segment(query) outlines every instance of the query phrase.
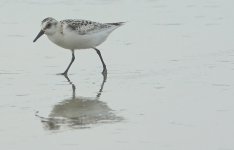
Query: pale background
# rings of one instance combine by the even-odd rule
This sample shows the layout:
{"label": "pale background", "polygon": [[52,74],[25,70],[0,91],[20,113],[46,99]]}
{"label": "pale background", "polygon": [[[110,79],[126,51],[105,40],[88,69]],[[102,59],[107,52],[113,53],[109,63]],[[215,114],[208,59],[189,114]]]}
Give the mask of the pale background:
{"label": "pale background", "polygon": [[[108,150],[210,150],[234,150],[234,144],[234,28],[234,0],[68,0],[0,0],[0,119],[0,150],[43,150],[47,149],[68,150],[91,150],[95,149]],[[76,88],[76,98],[72,98],[72,85],[63,77],[55,74],[64,71],[71,57],[70,52],[54,45],[44,36],[35,43],[32,42],[39,30],[41,20],[50,16],[58,20],[65,19],[86,19],[101,22],[111,22],[128,21],[125,25],[113,32],[106,42],[99,47],[106,62],[108,70],[108,77],[100,97],[96,97],[102,84],[101,63],[95,51],[91,50],[76,51],[76,60],[70,70],[70,80]]]}

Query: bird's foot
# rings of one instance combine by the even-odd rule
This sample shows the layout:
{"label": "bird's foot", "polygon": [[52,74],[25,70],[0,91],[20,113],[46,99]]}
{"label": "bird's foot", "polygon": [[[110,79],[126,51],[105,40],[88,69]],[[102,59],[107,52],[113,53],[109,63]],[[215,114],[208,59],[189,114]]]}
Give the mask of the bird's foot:
{"label": "bird's foot", "polygon": [[59,73],[56,75],[60,75],[67,76],[67,72],[62,72],[64,73]]}

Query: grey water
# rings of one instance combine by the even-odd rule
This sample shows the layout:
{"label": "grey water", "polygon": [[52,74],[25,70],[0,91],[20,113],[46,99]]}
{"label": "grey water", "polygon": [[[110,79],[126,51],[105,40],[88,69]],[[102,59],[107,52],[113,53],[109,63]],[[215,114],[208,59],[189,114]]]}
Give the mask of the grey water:
{"label": "grey water", "polygon": [[[234,32],[234,12],[233,8],[234,2],[230,0],[122,0],[89,0],[85,1],[79,0],[0,0],[0,115],[0,149],[7,150],[22,150],[61,149],[74,150],[81,149],[86,150],[97,149],[108,150],[112,149],[133,150],[153,150],[157,149],[170,150],[230,150],[234,149],[234,100],[234,44],[233,40]],[[68,78],[56,74],[64,71],[70,61],[71,55],[69,51],[56,46],[48,40],[46,36],[41,37],[36,43],[32,42],[40,28],[40,21],[47,17],[53,17],[58,20],[67,19],[85,19],[100,22],[113,22],[126,21],[127,23],[113,32],[104,44],[98,47],[101,51],[109,72],[106,77],[101,74],[102,66],[96,52],[91,49],[87,50],[76,51],[76,59],[70,70]]]}

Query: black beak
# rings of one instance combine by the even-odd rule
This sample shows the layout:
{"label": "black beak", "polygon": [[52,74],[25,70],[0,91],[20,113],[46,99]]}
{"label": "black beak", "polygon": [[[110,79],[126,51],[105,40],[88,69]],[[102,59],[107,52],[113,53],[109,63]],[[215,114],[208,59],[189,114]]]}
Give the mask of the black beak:
{"label": "black beak", "polygon": [[36,42],[37,39],[41,37],[44,33],[44,32],[45,31],[41,30],[33,41],[34,42]]}

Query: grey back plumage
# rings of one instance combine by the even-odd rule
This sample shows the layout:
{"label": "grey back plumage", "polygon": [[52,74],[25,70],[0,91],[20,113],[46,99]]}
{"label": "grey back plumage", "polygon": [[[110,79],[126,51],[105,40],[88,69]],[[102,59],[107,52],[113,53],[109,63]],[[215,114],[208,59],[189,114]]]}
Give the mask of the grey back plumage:
{"label": "grey back plumage", "polygon": [[98,32],[101,30],[104,30],[110,28],[121,26],[124,22],[114,23],[100,23],[87,20],[80,20],[76,19],[76,20],[71,19],[68,19],[60,21],[62,25],[63,24],[67,24],[67,27],[71,30],[75,30],[78,34],[83,35],[91,33]]}

